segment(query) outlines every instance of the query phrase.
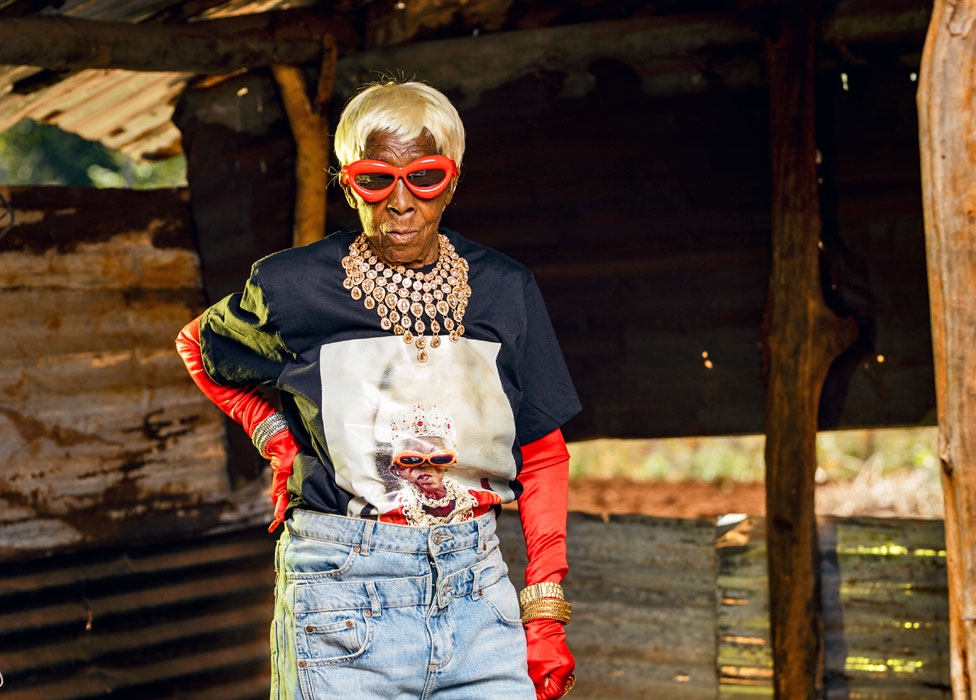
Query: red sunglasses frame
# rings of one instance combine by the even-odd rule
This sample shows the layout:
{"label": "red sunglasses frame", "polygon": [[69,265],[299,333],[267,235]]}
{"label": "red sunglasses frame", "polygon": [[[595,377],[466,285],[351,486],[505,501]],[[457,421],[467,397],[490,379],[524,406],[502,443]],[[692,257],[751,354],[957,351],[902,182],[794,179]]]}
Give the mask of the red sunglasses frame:
{"label": "red sunglasses frame", "polygon": [[[407,188],[416,196],[425,199],[435,198],[446,189],[452,177],[459,175],[456,163],[451,159],[442,155],[422,156],[404,166],[397,166],[378,160],[364,159],[342,166],[340,180],[343,185],[347,185],[358,195],[367,202],[375,203],[387,198],[393,191],[398,179],[402,179]],[[356,183],[356,176],[368,173],[379,173],[393,175],[394,179],[391,185],[379,190],[371,190],[363,188]],[[445,171],[445,178],[435,185],[423,187],[412,184],[406,176],[414,172],[427,169],[440,169]]]}

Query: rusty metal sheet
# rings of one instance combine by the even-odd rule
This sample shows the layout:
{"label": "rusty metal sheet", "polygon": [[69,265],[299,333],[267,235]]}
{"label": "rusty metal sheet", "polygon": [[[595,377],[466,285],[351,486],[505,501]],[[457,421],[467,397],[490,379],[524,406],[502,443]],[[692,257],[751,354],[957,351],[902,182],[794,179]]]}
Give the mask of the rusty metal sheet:
{"label": "rusty metal sheet", "polygon": [[204,307],[198,258],[192,243],[186,194],[179,191],[138,192],[49,188],[4,188],[3,194],[14,206],[16,225],[0,243],[0,318],[5,332],[0,337],[0,557],[211,530],[268,518],[264,479],[240,489],[232,489],[228,473],[223,417],[191,383],[172,345],[177,331]]}
{"label": "rusty metal sheet", "polygon": [[[60,77],[50,85],[34,90],[20,90],[17,84],[44,73],[39,69],[20,66],[2,66],[0,70],[0,132],[25,118],[53,124],[91,140],[99,141],[134,158],[171,156],[180,153],[180,134],[171,121],[174,107],[192,74],[175,72],[142,73],[116,70],[86,70]],[[84,2],[69,2],[58,8],[58,14],[89,19],[136,22],[143,21],[181,3],[170,0],[88,0]],[[232,0],[213,7],[202,5],[197,8],[198,18],[222,17],[313,5],[314,0]]]}

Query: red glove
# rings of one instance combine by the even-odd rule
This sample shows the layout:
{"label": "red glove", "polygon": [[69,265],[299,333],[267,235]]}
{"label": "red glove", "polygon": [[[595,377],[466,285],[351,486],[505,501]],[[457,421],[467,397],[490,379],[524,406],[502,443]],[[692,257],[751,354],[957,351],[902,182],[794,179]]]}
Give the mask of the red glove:
{"label": "red glove", "polygon": [[[274,408],[255,387],[225,387],[217,384],[207,374],[202,362],[198,317],[185,326],[176,339],[177,351],[181,357],[193,381],[208,398],[227,415],[241,425],[250,437],[259,424],[275,412]],[[282,522],[289,499],[286,483],[292,472],[292,463],[299,449],[290,430],[284,430],[273,437],[265,447],[266,455],[270,458],[274,474],[272,485],[272,501],[275,505],[274,520],[269,528],[270,533]]]}
{"label": "red glove", "polygon": [[274,519],[267,530],[272,533],[283,521],[290,498],[287,488],[287,481],[292,473],[292,463],[300,448],[295,441],[290,430],[285,430],[272,437],[264,450],[269,457],[273,471],[271,499],[275,505],[274,512]]}
{"label": "red glove", "polygon": [[[568,571],[566,556],[566,531],[568,488],[568,452],[559,429],[522,448],[523,466],[519,478],[523,486],[523,492],[519,499],[519,509],[529,562],[525,573],[526,585],[548,581],[560,583]],[[536,619],[526,623],[529,674],[535,685],[537,700],[551,700],[563,696],[575,667],[575,661],[567,646],[563,624],[556,620]]]}
{"label": "red glove", "polygon": [[528,649],[528,672],[535,686],[537,700],[552,700],[563,697],[569,677],[575,669],[575,661],[567,646],[563,624],[557,620],[535,619],[525,624]]}

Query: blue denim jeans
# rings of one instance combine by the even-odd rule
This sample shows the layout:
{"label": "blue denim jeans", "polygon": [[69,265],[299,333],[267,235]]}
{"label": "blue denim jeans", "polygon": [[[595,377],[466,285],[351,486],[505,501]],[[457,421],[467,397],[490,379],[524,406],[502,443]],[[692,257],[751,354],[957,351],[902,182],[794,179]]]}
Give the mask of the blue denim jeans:
{"label": "blue denim jeans", "polygon": [[277,577],[274,619],[271,632],[272,672],[271,700],[340,698],[344,700],[535,700],[535,692],[527,671],[525,634],[519,618],[518,600],[499,550],[493,512],[464,523],[418,528],[300,510],[294,512],[279,540],[275,556]]}

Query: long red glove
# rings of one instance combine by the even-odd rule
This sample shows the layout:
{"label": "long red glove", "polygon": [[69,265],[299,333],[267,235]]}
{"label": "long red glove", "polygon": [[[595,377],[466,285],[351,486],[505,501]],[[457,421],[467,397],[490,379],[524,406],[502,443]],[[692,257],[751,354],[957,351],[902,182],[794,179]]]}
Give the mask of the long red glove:
{"label": "long red glove", "polygon": [[[274,408],[255,387],[226,387],[216,384],[207,374],[203,365],[199,335],[199,317],[184,326],[176,340],[177,351],[181,357],[193,381],[208,398],[227,415],[242,426],[250,437],[256,427],[275,412]],[[274,519],[269,528],[270,533],[282,522],[289,500],[286,482],[292,471],[292,463],[299,449],[290,430],[285,430],[272,437],[265,447],[265,452],[269,456],[273,470],[271,497],[275,506]]]}
{"label": "long red glove", "polygon": [[[568,453],[561,433],[558,429],[545,437],[522,447],[523,466],[519,478],[523,486],[523,492],[519,499],[519,509],[529,562],[525,573],[526,585],[548,581],[560,583],[568,571],[566,556],[566,530],[568,491]],[[575,668],[575,661],[567,646],[563,624],[555,620],[537,619],[526,623],[529,674],[535,685],[537,700],[555,700],[563,695],[569,678]]]}

